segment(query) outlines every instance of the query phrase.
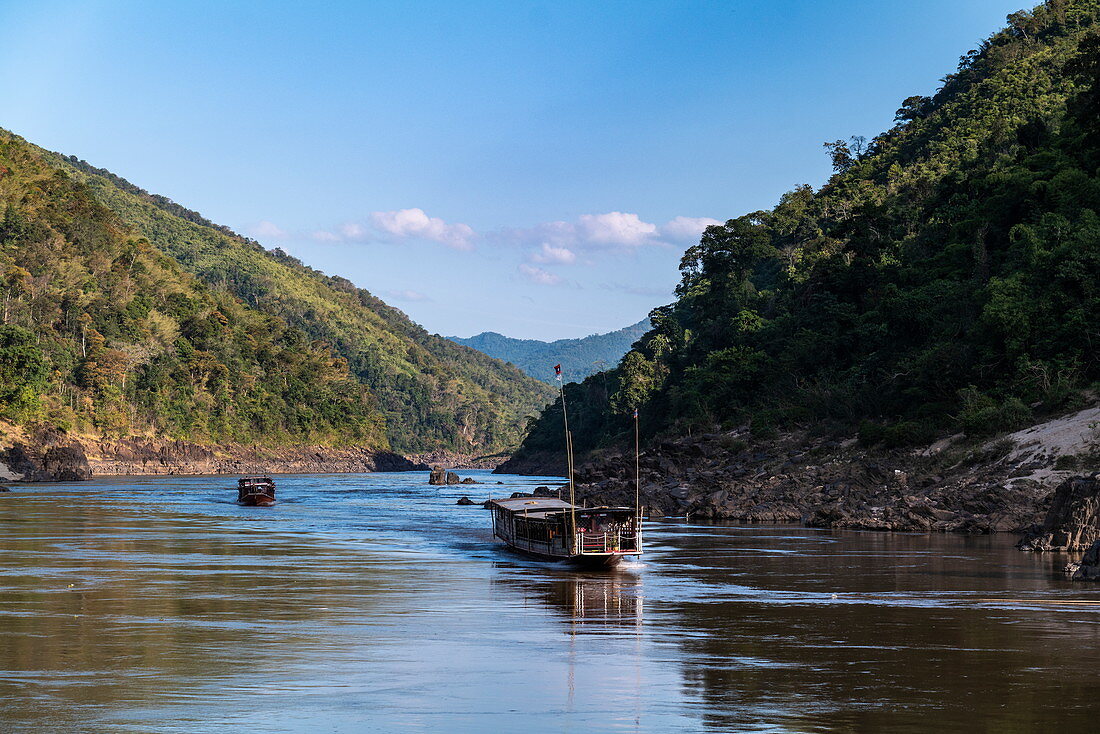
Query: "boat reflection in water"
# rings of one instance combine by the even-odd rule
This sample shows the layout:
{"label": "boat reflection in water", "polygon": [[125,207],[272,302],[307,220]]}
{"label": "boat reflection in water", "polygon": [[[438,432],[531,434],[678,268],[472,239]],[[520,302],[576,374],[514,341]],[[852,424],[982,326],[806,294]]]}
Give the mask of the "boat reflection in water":
{"label": "boat reflection in water", "polygon": [[493,583],[521,593],[526,599],[537,601],[558,614],[566,621],[582,626],[591,625],[596,627],[629,628],[642,627],[644,607],[641,578],[630,573],[617,572],[588,575],[564,574],[554,577],[535,580],[505,577]]}
{"label": "boat reflection in water", "polygon": [[547,601],[562,611],[574,622],[597,622],[620,626],[632,625],[641,626],[643,619],[643,602],[640,579],[632,576],[614,576],[601,578],[578,578],[552,583],[547,590]]}

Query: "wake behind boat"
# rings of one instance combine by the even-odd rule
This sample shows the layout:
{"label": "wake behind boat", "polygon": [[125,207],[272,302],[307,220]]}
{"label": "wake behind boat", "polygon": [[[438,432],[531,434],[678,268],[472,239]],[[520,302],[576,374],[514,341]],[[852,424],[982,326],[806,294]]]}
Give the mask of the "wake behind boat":
{"label": "wake behind boat", "polygon": [[494,535],[516,550],[547,560],[563,560],[578,565],[597,567],[613,567],[628,555],[641,555],[642,540],[639,517],[634,508],[616,507],[578,508],[563,499],[539,497],[520,497],[491,501]]}

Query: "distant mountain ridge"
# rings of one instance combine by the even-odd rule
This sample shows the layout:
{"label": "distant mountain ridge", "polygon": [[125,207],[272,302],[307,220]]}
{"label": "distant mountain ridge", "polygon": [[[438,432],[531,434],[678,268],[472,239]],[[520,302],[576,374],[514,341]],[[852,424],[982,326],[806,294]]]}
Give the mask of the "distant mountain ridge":
{"label": "distant mountain ridge", "polygon": [[631,347],[650,327],[649,320],[645,319],[637,323],[612,332],[575,339],[564,339],[548,342],[537,340],[510,338],[495,332],[484,332],[468,338],[446,337],[452,341],[513,364],[530,376],[545,382],[554,382],[554,365],[561,364],[566,382],[580,381],[587,377],[615,366]]}

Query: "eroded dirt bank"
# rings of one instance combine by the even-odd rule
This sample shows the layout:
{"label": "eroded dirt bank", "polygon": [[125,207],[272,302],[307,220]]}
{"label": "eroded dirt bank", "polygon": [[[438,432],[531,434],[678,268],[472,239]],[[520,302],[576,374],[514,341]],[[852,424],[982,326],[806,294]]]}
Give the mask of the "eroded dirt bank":
{"label": "eroded dirt bank", "polygon": [[362,447],[333,448],[320,446],[264,447],[231,444],[213,447],[182,441],[168,441],[152,439],[127,439],[113,440],[71,435],[49,427],[26,431],[5,425],[0,440],[0,479],[7,481],[68,481],[88,479],[94,476],[137,475],[369,472],[428,469],[427,465],[413,461],[394,453]]}

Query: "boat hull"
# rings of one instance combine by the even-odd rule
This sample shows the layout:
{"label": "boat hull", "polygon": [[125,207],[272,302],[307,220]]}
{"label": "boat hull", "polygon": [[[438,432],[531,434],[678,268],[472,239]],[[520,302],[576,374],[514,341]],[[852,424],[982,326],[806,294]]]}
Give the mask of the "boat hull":
{"label": "boat hull", "polygon": [[515,545],[502,540],[505,547],[518,554],[543,561],[557,562],[581,569],[606,569],[613,568],[619,565],[625,557],[640,554],[636,553],[577,554],[565,555],[549,554]]}
{"label": "boat hull", "polygon": [[596,555],[587,554],[583,555],[573,556],[568,559],[568,563],[579,568],[592,569],[605,569],[617,567],[627,555],[635,555],[616,553],[616,554]]}
{"label": "boat hull", "polygon": [[250,496],[238,500],[238,504],[245,506],[270,507],[276,502],[275,498],[266,496]]}

